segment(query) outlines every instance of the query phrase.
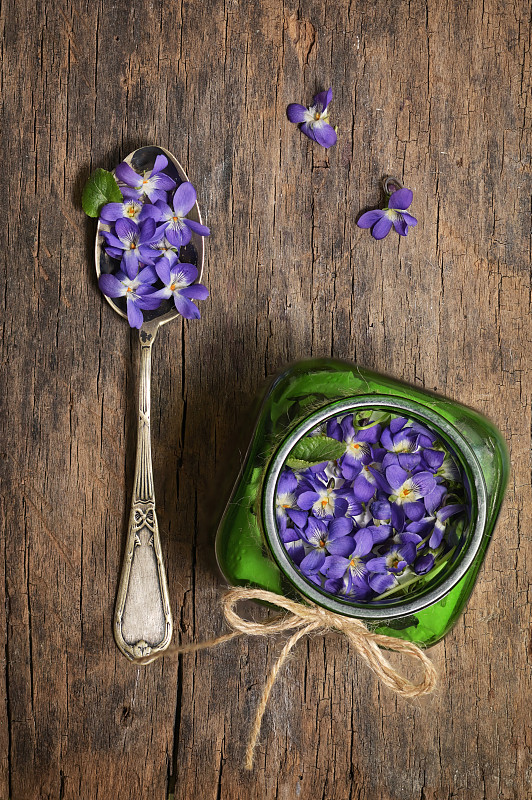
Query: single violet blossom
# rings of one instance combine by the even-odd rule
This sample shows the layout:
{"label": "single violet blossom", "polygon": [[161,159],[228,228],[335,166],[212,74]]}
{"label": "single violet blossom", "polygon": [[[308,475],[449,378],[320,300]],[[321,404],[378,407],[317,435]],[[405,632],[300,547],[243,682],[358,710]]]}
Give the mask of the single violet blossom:
{"label": "single violet blossom", "polygon": [[197,306],[192,302],[192,298],[202,300],[207,298],[209,293],[206,287],[201,284],[195,284],[194,282],[198,276],[198,270],[194,265],[187,263],[178,263],[176,254],[169,254],[166,258],[158,261],[155,267],[158,276],[164,285],[163,289],[156,290],[152,296],[159,300],[173,298],[176,309],[185,319],[196,319],[201,317]]}
{"label": "single violet blossom", "polygon": [[407,188],[402,188],[393,192],[389,199],[386,207],[381,210],[378,209],[369,211],[362,214],[357,223],[358,227],[363,228],[372,228],[371,235],[378,240],[383,239],[390,231],[393,226],[397,233],[402,236],[406,236],[408,232],[408,227],[417,225],[417,219],[405,210],[411,205],[413,198],[413,192]]}
{"label": "single violet blossom", "polygon": [[115,176],[121,184],[120,188],[123,196],[129,199],[142,199],[145,194],[153,204],[158,200],[166,202],[167,192],[175,188],[175,181],[167,175],[163,174],[163,170],[168,166],[168,159],[163,155],[158,155],[155,160],[153,168],[141,175],[125,162],[120,163],[115,170]]}
{"label": "single violet blossom", "polygon": [[287,116],[290,122],[300,125],[300,129],[302,133],[325,148],[329,148],[335,144],[337,140],[337,135],[335,130],[329,123],[328,107],[332,99],[332,87],[327,90],[319,93],[315,95],[312,106],[308,107],[295,103],[288,105],[287,110]]}
{"label": "single violet blossom", "polygon": [[106,296],[111,298],[126,297],[128,321],[131,327],[140,329],[143,323],[142,309],[147,310],[155,310],[160,304],[160,300],[154,297],[154,291],[152,285],[158,278],[152,266],[146,266],[132,279],[120,270],[115,274],[102,274],[99,278],[99,287]]}
{"label": "single violet blossom", "polygon": [[373,544],[373,538],[371,532],[366,529],[361,529],[354,536],[354,549],[346,556],[332,555],[325,558],[323,572],[330,579],[342,579],[345,584],[346,593],[357,596],[366,595],[369,587],[365,578],[368,570],[363,558],[371,552]]}
{"label": "single violet blossom", "polygon": [[158,235],[155,228],[155,221],[150,217],[138,225],[130,219],[121,218],[116,220],[114,233],[110,231],[102,231],[102,235],[107,244],[106,251],[113,258],[121,259],[124,270],[130,279],[134,279],[140,264],[153,265],[155,256],[154,251],[148,246],[155,240]]}
{"label": "single violet blossom", "polygon": [[103,206],[100,213],[100,217],[103,222],[109,224],[122,218],[129,219],[136,223],[138,223],[150,217],[157,221],[159,220],[161,215],[159,210],[154,205],[148,204],[144,204],[138,199],[127,199],[122,203],[109,203]]}
{"label": "single violet blossom", "polygon": [[173,208],[162,200],[157,200],[155,204],[160,213],[160,219],[163,224],[165,237],[173,246],[178,248],[189,243],[193,231],[203,237],[210,235],[209,228],[185,217],[196,203],[196,192],[191,182],[184,182],[176,189],[173,199]]}
{"label": "single violet blossom", "polygon": [[308,576],[319,571],[323,566],[328,553],[334,554],[345,555],[353,550],[353,538],[349,536],[354,524],[344,516],[333,520],[328,525],[322,520],[313,517],[309,517],[307,525],[302,534],[308,545],[312,548],[299,565],[302,572]]}

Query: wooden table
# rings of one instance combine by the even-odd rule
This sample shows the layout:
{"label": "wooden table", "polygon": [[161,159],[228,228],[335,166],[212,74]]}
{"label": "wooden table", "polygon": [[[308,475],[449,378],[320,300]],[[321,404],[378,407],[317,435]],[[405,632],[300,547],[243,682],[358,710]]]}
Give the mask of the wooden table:
{"label": "wooden table", "polygon": [[[299,800],[523,800],[532,797],[530,704],[531,356],[531,26],[528,2],[312,2],[122,2],[4,0],[2,4],[2,197],[4,208],[0,251],[7,279],[2,294],[2,558],[2,703],[0,797],[7,800],[149,798]],[[316,637],[298,646],[273,690],[252,774],[241,767],[252,715],[280,642],[245,638],[213,650],[140,668],[124,659],[114,644],[111,622],[126,528],[134,460],[138,337],[110,310],[97,289],[91,258],[95,226],[80,210],[80,191],[94,167],[112,168],[129,150],[153,142],[172,150],[190,172],[212,235],[208,244],[206,281],[212,298],[202,304],[202,321],[167,325],[156,342],[153,384],[153,439],[158,510],[178,640],[199,641],[225,631],[218,603],[224,586],[212,553],[215,529],[247,442],[252,403],[266,376],[301,357],[335,355],[442,393],[488,414],[501,428],[511,449],[512,477],[493,544],[466,613],[446,640],[430,651],[441,675],[436,695],[412,703],[397,698],[379,684],[339,636]],[[420,222],[403,240],[393,232],[380,243],[355,225],[358,213],[380,201],[379,181],[386,174],[399,175],[414,192],[413,212]],[[288,102],[310,102],[314,93],[333,85],[331,116],[338,125],[339,144],[327,152],[307,139],[285,117]]]}

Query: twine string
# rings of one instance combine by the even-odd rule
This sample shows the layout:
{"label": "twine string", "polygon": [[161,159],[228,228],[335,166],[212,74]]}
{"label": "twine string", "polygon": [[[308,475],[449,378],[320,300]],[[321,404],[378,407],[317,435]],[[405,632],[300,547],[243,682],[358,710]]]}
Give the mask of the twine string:
{"label": "twine string", "polygon": [[[233,588],[225,594],[222,603],[225,618],[232,631],[219,637],[198,644],[174,645],[157,654],[136,659],[136,663],[148,663],[161,657],[195,652],[217,646],[242,635],[259,636],[270,636],[292,632],[269,673],[255,716],[246,751],[245,769],[252,769],[254,752],[270,694],[279,672],[291,650],[300,639],[312,633],[324,634],[331,631],[338,631],[344,635],[378,678],[389,688],[405,698],[413,698],[432,692],[436,684],[437,674],[433,663],[417,645],[394,637],[375,633],[367,628],[362,621],[329,611],[313,604],[303,604],[266,590],[247,588]],[[238,614],[235,606],[245,600],[262,601],[287,612],[261,622],[247,620]],[[398,672],[383,654],[382,648],[407,655],[419,662],[423,670],[421,679],[416,683],[409,680]]]}

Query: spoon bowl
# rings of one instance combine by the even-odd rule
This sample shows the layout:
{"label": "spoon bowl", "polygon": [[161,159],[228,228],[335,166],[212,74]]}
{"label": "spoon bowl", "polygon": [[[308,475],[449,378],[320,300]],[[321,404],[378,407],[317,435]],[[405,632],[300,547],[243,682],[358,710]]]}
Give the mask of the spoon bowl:
{"label": "spoon bowl", "polygon": [[[143,323],[139,331],[141,359],[140,368],[136,465],[127,538],[114,615],[114,632],[116,643],[124,655],[131,660],[146,664],[167,647],[172,637],[172,616],[156,514],[151,453],[150,412],[151,348],[160,326],[180,316],[171,299],[164,300],[156,310],[143,310]],[[145,146],[131,153],[124,160],[133,170],[141,175],[152,170],[157,156],[164,155],[169,162],[161,173],[175,180],[176,187],[189,179],[175,156],[159,146]],[[197,282],[201,281],[204,264],[204,238],[192,230],[190,242],[179,250],[179,262],[193,264],[198,270]],[[95,264],[97,276],[116,271],[121,263],[106,252],[102,232],[110,228],[99,219],[95,244]],[[105,296],[107,301],[120,316],[127,319],[127,306],[125,297],[113,298]],[[202,219],[197,201],[186,216],[201,225]]]}
{"label": "spoon bowl", "polygon": [[[157,146],[152,145],[139,148],[122,160],[140,174],[151,170],[158,155],[164,155],[168,160],[168,166],[161,172],[176,181],[176,187],[189,180],[185,171],[177,159],[167,150]],[[197,283],[201,282],[204,266],[204,255],[205,251],[204,238],[192,230],[191,241],[180,249],[180,262],[193,264],[198,270]],[[106,253],[104,247],[104,240],[101,232],[110,228],[107,224],[98,219],[95,243],[95,265],[97,277],[103,274],[115,272],[119,262]],[[143,310],[144,326],[152,330],[180,316],[171,300],[163,300],[158,309],[151,311]],[[119,315],[127,319],[125,298],[111,298],[104,295],[106,300]],[[188,214],[188,218],[202,225],[203,223],[199,206],[197,201]]]}

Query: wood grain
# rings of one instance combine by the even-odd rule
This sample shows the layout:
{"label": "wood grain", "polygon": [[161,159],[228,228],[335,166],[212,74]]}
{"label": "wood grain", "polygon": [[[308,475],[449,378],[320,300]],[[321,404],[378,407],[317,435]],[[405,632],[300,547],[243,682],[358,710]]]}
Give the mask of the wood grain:
{"label": "wood grain", "polygon": [[[385,2],[238,0],[196,2],[49,0],[3,0],[0,9],[3,209],[0,248],[3,269],[0,416],[2,555],[2,702],[0,797],[13,800],[164,798],[298,800],[525,800],[532,797],[530,704],[531,414],[531,28],[529,3],[502,0]],[[184,642],[220,634],[224,628],[217,605],[223,586],[212,555],[215,529],[248,436],[252,403],[265,378],[294,358],[337,355],[448,395],[489,415],[503,430],[511,450],[512,479],[492,547],[465,615],[445,641],[430,651],[442,675],[437,695],[416,703],[402,702],[380,687],[339,637],[316,638],[298,647],[274,690],[264,722],[254,773],[241,770],[245,740],[266,672],[279,648],[274,642],[245,641],[141,669],[127,662],[114,646],[111,622],[125,533],[134,459],[137,339],[98,294],[90,257],[94,226],[80,211],[80,190],[94,167],[110,168],[132,149],[151,142],[174,151],[192,176],[211,235],[205,280],[211,292],[200,322],[168,325],[154,346],[153,451],[159,519],[178,637]],[[358,213],[379,203],[379,182],[384,174],[398,174],[413,190],[418,226],[403,240],[393,234],[379,244],[355,226]],[[301,136],[284,114],[288,102],[304,102],[331,84],[333,121],[339,123],[339,145],[327,152]]]}

